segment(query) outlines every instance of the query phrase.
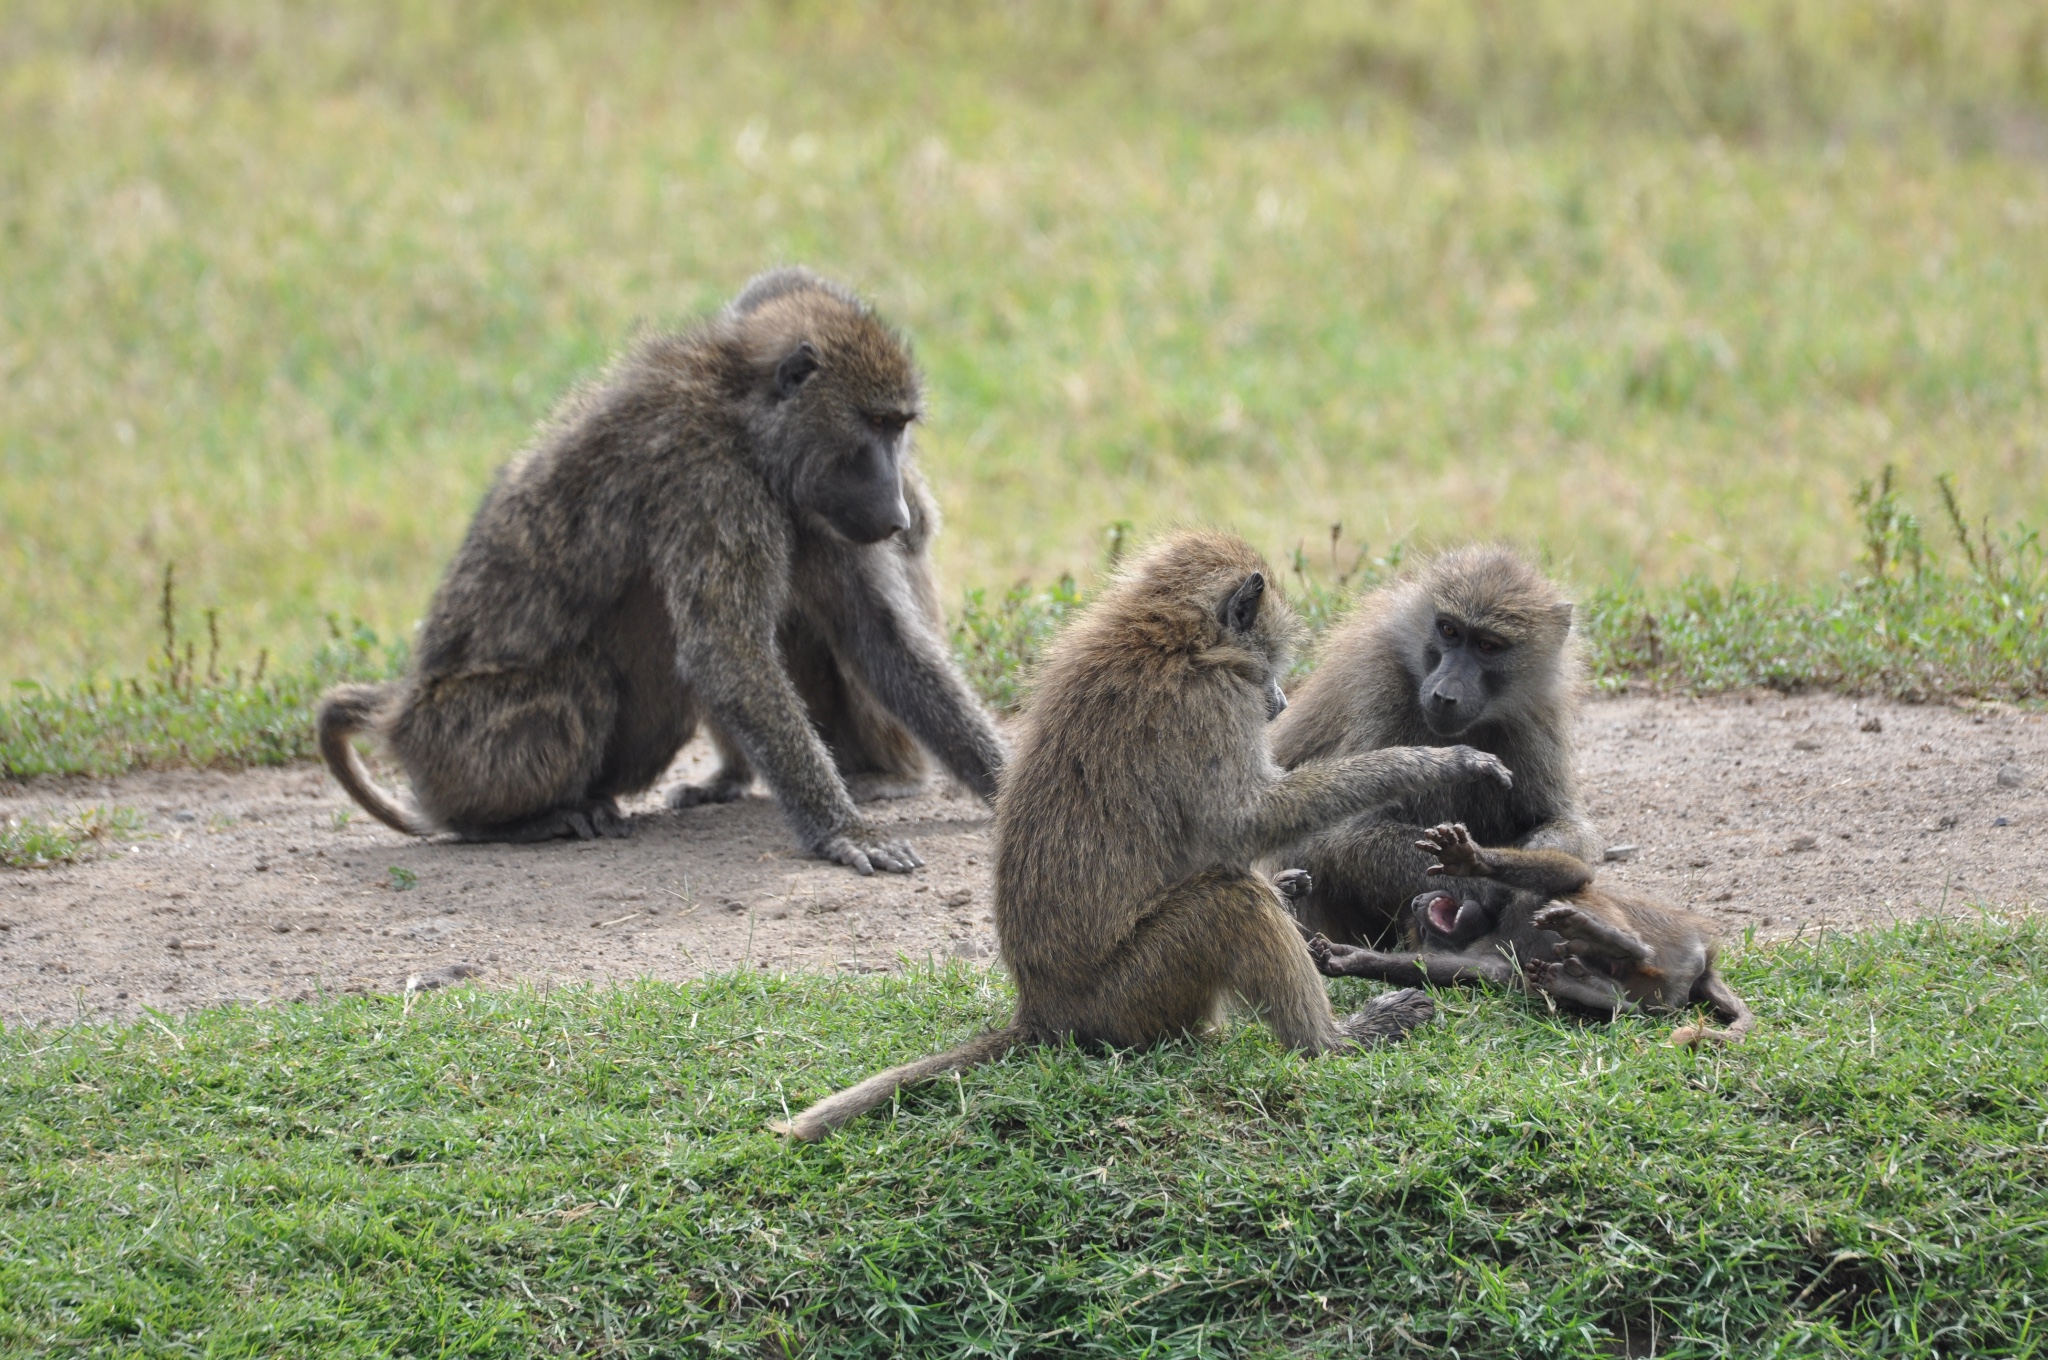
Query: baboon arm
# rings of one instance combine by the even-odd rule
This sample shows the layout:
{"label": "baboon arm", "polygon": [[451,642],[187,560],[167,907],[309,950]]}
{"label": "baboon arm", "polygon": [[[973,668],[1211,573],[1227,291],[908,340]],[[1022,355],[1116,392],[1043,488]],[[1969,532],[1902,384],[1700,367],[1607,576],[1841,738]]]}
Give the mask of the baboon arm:
{"label": "baboon arm", "polygon": [[698,692],[715,719],[738,746],[752,766],[762,774],[790,822],[808,847],[817,849],[835,837],[859,838],[863,834],[861,819],[824,744],[810,724],[800,699],[772,649],[750,654],[728,654],[721,663],[733,668],[743,683],[699,684]]}
{"label": "baboon arm", "polygon": [[1339,758],[1308,762],[1273,779],[1249,808],[1240,829],[1238,850],[1248,859],[1276,850],[1357,813],[1388,804],[1440,774],[1442,759],[1433,748],[1395,747]]}
{"label": "baboon arm", "polygon": [[881,702],[949,771],[984,799],[992,801],[1006,751],[991,722],[945,653],[942,642],[915,612],[914,600],[883,597],[861,603],[824,622],[843,657]]}
{"label": "baboon arm", "polygon": [[1525,850],[1503,847],[1483,849],[1478,860],[1479,875],[1546,898],[1566,897],[1579,891],[1592,881],[1593,873],[1586,863],[1567,853],[1555,850]]}
{"label": "baboon arm", "polygon": [[1327,976],[1347,976],[1373,979],[1404,986],[1444,986],[1485,983],[1506,987],[1516,985],[1517,973],[1505,957],[1493,951],[1462,953],[1390,953],[1359,947],[1327,942],[1319,949],[1312,941],[1310,949],[1320,971]]}
{"label": "baboon arm", "polygon": [[1517,847],[1524,850],[1562,852],[1590,865],[1600,863],[1603,851],[1596,832],[1590,823],[1574,815],[1566,815],[1542,823],[1532,829],[1516,842]]}

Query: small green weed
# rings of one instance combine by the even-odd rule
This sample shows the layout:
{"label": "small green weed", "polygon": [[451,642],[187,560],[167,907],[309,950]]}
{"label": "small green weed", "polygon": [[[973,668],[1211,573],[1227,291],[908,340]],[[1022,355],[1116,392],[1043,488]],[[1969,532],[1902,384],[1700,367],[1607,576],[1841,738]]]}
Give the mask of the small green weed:
{"label": "small green weed", "polygon": [[17,817],[0,824],[0,864],[19,869],[32,869],[79,862],[109,847],[113,842],[130,837],[141,828],[143,817],[135,809],[121,806],[106,807],[94,806],[80,811],[59,823],[46,823]]}
{"label": "small green weed", "polygon": [[413,869],[394,865],[388,868],[391,886],[394,891],[401,892],[412,890],[418,883],[418,875]]}

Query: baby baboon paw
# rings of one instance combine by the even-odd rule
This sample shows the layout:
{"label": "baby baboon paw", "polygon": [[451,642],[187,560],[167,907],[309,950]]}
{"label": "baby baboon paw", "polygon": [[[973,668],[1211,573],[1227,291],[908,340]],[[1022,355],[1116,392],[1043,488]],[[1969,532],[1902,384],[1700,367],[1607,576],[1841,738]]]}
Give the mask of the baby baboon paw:
{"label": "baby baboon paw", "polygon": [[1483,877],[1484,871],[1480,861],[1481,850],[1462,823],[1444,823],[1430,829],[1415,843],[1417,848],[1436,856],[1439,861],[1426,869],[1427,874],[1465,877]]}
{"label": "baby baboon paw", "polygon": [[1359,1047],[1368,1047],[1397,1039],[1431,1020],[1435,1013],[1434,1003],[1426,993],[1418,989],[1406,988],[1377,997],[1364,1009],[1339,1021],[1338,1028],[1346,1038]]}
{"label": "baby baboon paw", "polygon": [[1298,901],[1311,895],[1314,887],[1312,876],[1306,869],[1292,868],[1280,872],[1272,877],[1273,886],[1283,897],[1293,901]]}
{"label": "baby baboon paw", "polygon": [[1357,946],[1335,943],[1318,933],[1308,940],[1307,945],[1311,958],[1320,973],[1331,977],[1352,976],[1357,968],[1372,955],[1372,951]]}
{"label": "baby baboon paw", "polygon": [[1585,925],[1585,916],[1579,908],[1565,903],[1555,903],[1540,909],[1531,920],[1535,927],[1565,935],[1575,935]]}
{"label": "baby baboon paw", "polygon": [[1522,972],[1525,979],[1530,986],[1540,989],[1546,989],[1555,985],[1559,977],[1561,965],[1555,961],[1537,958],[1531,958],[1522,964]]}
{"label": "baby baboon paw", "polygon": [[706,784],[681,784],[670,789],[665,796],[665,803],[670,809],[681,810],[701,804],[730,802],[739,800],[746,791],[746,784],[734,779],[716,777]]}

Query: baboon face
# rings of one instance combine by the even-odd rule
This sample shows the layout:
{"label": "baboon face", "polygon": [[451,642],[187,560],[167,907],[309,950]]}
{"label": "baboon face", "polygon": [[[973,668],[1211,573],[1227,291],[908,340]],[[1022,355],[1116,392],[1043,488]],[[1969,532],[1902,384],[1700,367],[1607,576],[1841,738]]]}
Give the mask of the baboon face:
{"label": "baboon face", "polygon": [[855,544],[878,543],[910,527],[910,511],[903,492],[902,469],[910,425],[916,415],[916,391],[855,381],[825,367],[811,341],[801,341],[777,367],[774,380],[777,401],[790,407],[792,435],[804,445],[794,488],[798,508],[816,514],[838,533]]}
{"label": "baboon face", "polygon": [[1431,946],[1455,950],[1496,929],[1498,922],[1497,905],[1482,899],[1486,894],[1462,898],[1446,889],[1438,888],[1419,893],[1412,901],[1410,907],[1415,936]]}
{"label": "baboon face", "polygon": [[1417,697],[1427,726],[1437,737],[1457,737],[1479,721],[1502,686],[1515,643],[1500,633],[1471,623],[1448,612],[1438,612],[1433,619],[1431,640],[1423,655],[1430,668]]}

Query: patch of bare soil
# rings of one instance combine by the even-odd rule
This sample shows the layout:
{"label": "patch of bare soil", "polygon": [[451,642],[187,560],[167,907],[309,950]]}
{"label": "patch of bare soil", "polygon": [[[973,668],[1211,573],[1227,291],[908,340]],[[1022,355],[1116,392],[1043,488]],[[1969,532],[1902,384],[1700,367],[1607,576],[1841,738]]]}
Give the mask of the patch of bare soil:
{"label": "patch of bare soil", "polygon": [[[932,958],[992,959],[987,810],[955,788],[867,807],[871,818],[915,843],[929,863],[914,875],[862,877],[797,853],[770,798],[670,813],[652,796],[633,808],[637,833],[629,840],[497,847],[408,840],[355,811],[322,769],[308,766],[237,774],[175,772],[97,781],[41,781],[0,791],[0,815],[49,819],[92,804],[130,805],[146,815],[143,838],[76,867],[0,871],[0,1019],[22,1023],[136,1016],[144,1006],[171,1013],[229,1001],[265,1003],[473,978],[482,985],[687,977],[736,968],[881,971]],[[1851,929],[1897,916],[1977,908],[2040,908],[2048,894],[2048,719],[2028,711],[1900,706],[1763,695],[1703,700],[1627,698],[1588,705],[1581,758],[1591,811],[1608,845],[1638,847],[1602,876],[1656,892],[1718,918],[1727,936],[1778,937],[1811,927]],[[709,750],[693,744],[670,779],[706,777]]]}

